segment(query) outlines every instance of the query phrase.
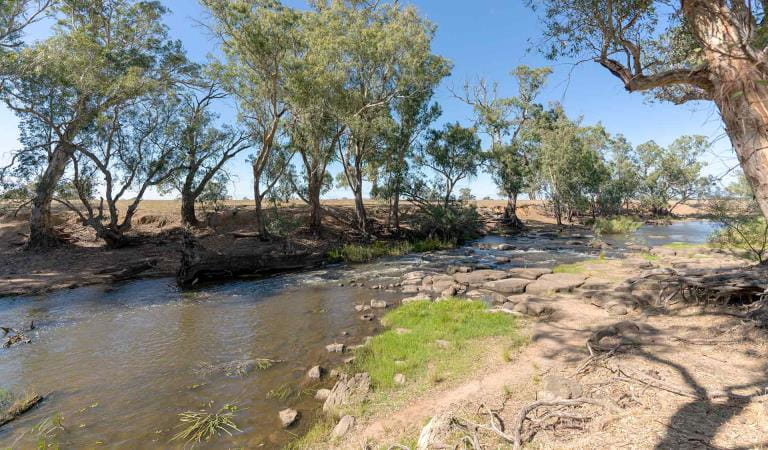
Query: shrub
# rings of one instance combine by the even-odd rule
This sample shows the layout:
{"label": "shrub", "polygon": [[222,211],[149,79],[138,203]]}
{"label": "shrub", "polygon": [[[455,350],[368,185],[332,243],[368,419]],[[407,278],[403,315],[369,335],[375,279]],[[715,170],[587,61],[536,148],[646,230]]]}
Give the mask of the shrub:
{"label": "shrub", "polygon": [[623,234],[635,232],[644,223],[627,216],[618,216],[610,219],[602,218],[596,219],[593,225],[593,231],[599,235],[612,234]]}
{"label": "shrub", "polygon": [[369,245],[365,245],[347,244],[340,248],[335,249],[328,251],[328,257],[332,260],[343,261],[350,263],[361,263],[374,261],[376,259],[385,256],[398,256],[413,252],[424,252],[452,248],[456,246],[454,242],[431,238],[413,242],[401,241],[395,242],[377,241]]}
{"label": "shrub", "polygon": [[725,226],[712,234],[710,238],[711,244],[719,248],[728,250],[747,258],[758,262],[762,264],[768,262],[768,223],[764,217],[756,217],[748,220],[735,220],[730,222]]}

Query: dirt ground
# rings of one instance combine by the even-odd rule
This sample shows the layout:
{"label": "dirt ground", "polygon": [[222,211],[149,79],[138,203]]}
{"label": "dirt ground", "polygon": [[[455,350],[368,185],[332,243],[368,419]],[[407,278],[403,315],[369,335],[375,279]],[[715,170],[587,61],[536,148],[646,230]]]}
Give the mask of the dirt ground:
{"label": "dirt ground", "polygon": [[[502,359],[500,350],[489,351],[488,360],[478,362],[478,371],[458,383],[437,388],[394,409],[378,412],[361,421],[345,440],[328,444],[329,448],[390,448],[395,444],[405,444],[412,449],[424,426],[434,417],[449,417],[453,422],[452,430],[428,448],[512,448],[493,428],[511,437],[522,409],[540,399],[548,378],[555,376],[578,384],[581,398],[595,399],[608,407],[585,404],[574,407],[560,406],[535,410],[525,419],[522,436],[525,448],[567,449],[698,449],[703,448],[768,449],[768,341],[766,331],[736,317],[737,308],[691,306],[683,303],[666,308],[657,307],[655,298],[624,316],[611,315],[583,290],[571,293],[550,295],[545,302],[555,313],[528,323],[531,342],[510,363]],[[691,249],[654,261],[657,267],[745,267],[746,262],[704,249]],[[647,260],[613,260],[586,267],[588,276],[607,282],[609,289],[625,279],[639,275]],[[625,331],[621,337],[599,341],[611,351],[597,352],[592,358],[586,344],[595,331],[614,326]]]}

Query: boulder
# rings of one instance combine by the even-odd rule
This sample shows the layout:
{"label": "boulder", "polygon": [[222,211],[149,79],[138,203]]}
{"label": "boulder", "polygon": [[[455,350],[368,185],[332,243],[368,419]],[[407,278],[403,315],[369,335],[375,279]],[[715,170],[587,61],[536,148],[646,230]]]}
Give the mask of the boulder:
{"label": "boulder", "polygon": [[377,317],[373,314],[364,314],[360,316],[360,319],[364,321],[372,321]]}
{"label": "boulder", "polygon": [[422,295],[418,295],[411,297],[405,298],[401,300],[402,304],[405,304],[417,301],[431,301],[431,297],[430,296],[425,294],[420,294]]}
{"label": "boulder", "polygon": [[583,389],[579,383],[573,380],[560,376],[554,375],[550,375],[543,378],[541,388],[537,393],[537,400],[547,401],[556,400],[562,400],[575,399],[581,397]]}
{"label": "boulder", "polygon": [[509,278],[505,279],[487,282],[482,285],[486,289],[505,294],[523,293],[527,285],[533,281],[531,280],[520,278]]}
{"label": "boulder", "polygon": [[478,289],[466,292],[465,296],[471,299],[475,299],[485,301],[491,303],[503,303],[506,301],[506,297],[499,293],[484,289]]}
{"label": "boulder", "polygon": [[319,389],[316,393],[314,398],[317,400],[321,401],[325,401],[328,397],[329,396],[331,391],[328,389]]}
{"label": "boulder", "polygon": [[419,292],[420,290],[418,285],[407,285],[402,287],[401,292],[405,294],[415,294]]}
{"label": "boulder", "polygon": [[287,428],[291,426],[291,425],[295,423],[298,417],[298,413],[296,410],[288,408],[283,410],[279,412],[279,417],[283,428]]}
{"label": "boulder", "polygon": [[351,377],[346,374],[342,374],[332,389],[323,406],[323,411],[333,413],[337,412],[341,407],[361,402],[364,400],[370,389],[370,378],[368,373],[358,373]]}
{"label": "boulder", "polygon": [[379,308],[377,309],[387,308],[388,305],[386,301],[373,299],[370,302],[370,306],[373,308]]}
{"label": "boulder", "polygon": [[486,269],[480,269],[482,270],[477,270],[467,273],[456,273],[453,278],[459,283],[478,286],[486,282],[498,280],[506,278],[510,276],[506,271]]}
{"label": "boulder", "polygon": [[325,349],[326,348],[327,352],[334,353],[341,353],[345,350],[345,345],[342,343],[334,343],[332,344],[326,345]]}
{"label": "boulder", "polygon": [[348,415],[344,415],[339,421],[333,429],[330,435],[334,438],[340,438],[346,435],[353,427],[355,423],[355,417]]}
{"label": "boulder", "polygon": [[512,277],[533,280],[537,279],[543,275],[552,273],[552,270],[547,268],[515,268],[507,271]]}
{"label": "boulder", "polygon": [[583,284],[585,280],[585,276],[580,274],[558,273],[544,274],[539,278],[526,286],[525,292],[532,294],[541,294],[551,292],[569,292]]}
{"label": "boulder", "polygon": [[307,372],[307,377],[311,379],[320,379],[322,376],[323,370],[320,366],[316,365],[309,369],[308,374]]}
{"label": "boulder", "polygon": [[516,249],[517,248],[513,245],[505,243],[501,243],[503,244],[498,244],[494,246],[495,251],[496,250],[503,251],[507,251]]}

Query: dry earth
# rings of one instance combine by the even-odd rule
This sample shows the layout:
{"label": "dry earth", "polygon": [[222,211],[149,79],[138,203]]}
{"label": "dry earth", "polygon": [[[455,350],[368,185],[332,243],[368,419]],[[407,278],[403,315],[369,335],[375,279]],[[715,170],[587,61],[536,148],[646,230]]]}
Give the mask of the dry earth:
{"label": "dry earth", "polygon": [[[535,409],[524,421],[522,437],[528,448],[587,449],[626,448],[690,449],[709,448],[768,449],[768,342],[764,331],[737,317],[737,307],[691,305],[679,301],[666,307],[657,306],[658,282],[641,281],[628,293],[622,280],[636,277],[650,266],[682,270],[736,266],[745,267],[747,263],[704,248],[676,251],[658,250],[662,255],[652,263],[644,259],[599,261],[585,266],[586,288],[541,296],[539,300],[528,300],[555,311],[550,315],[530,319],[531,341],[512,362],[503,361],[500,350],[490,350],[486,361],[478,362],[478,370],[458,384],[436,387],[424,395],[401,402],[397,408],[373,409],[374,413],[358,419],[356,426],[344,439],[321,444],[330,448],[402,448],[395,445],[412,446],[421,433],[423,439],[431,418],[452,420],[453,425],[435,434],[425,448],[508,448],[512,445],[491,429],[492,420],[497,430],[511,437],[521,408],[548,397],[588,399],[605,403],[609,408],[587,404],[572,407],[560,406]],[[586,344],[596,331],[618,326],[622,334],[602,339],[592,358]],[[510,296],[505,308],[514,308],[527,294]],[[617,308],[611,299],[618,299],[626,308]]]}

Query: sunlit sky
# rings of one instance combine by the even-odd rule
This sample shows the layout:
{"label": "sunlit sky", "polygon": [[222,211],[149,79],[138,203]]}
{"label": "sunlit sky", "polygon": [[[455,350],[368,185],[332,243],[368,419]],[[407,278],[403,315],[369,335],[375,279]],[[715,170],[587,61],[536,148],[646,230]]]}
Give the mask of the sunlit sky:
{"label": "sunlit sky", "polygon": [[[472,110],[451,96],[450,87],[459,89],[465,81],[480,77],[497,81],[502,95],[515,95],[516,87],[509,70],[518,65],[551,66],[554,72],[540,99],[542,103],[560,101],[571,118],[582,117],[585,124],[602,123],[611,134],[624,134],[635,146],[651,139],[664,146],[684,134],[701,134],[713,141],[713,151],[706,156],[706,173],[719,176],[737,163],[717,112],[712,103],[700,102],[679,106],[666,103],[648,101],[641,93],[627,93],[619,81],[597,64],[590,62],[574,65],[568,61],[548,61],[536,51],[535,44],[540,39],[541,29],[534,13],[525,7],[522,0],[412,0],[418,9],[438,27],[433,51],[453,61],[453,74],[443,82],[437,91],[436,100],[442,105],[443,115],[435,125],[457,121],[469,126],[472,121]],[[205,11],[195,0],[163,0],[171,12],[165,19],[172,38],[181,40],[193,60],[203,62],[211,55],[215,55],[217,45],[201,22],[207,22]],[[17,120],[10,111],[0,106],[0,152],[4,161],[18,145]],[[252,197],[250,171],[243,159],[231,164],[230,170],[234,177],[231,190],[234,198]],[[465,182],[457,188],[469,187],[478,198],[497,196],[497,190],[487,173]],[[27,37],[28,42],[43,38],[47,33],[47,24],[41,23],[32,28]],[[234,117],[234,107],[222,103],[219,107],[223,118],[231,121]],[[351,192],[337,188],[326,194],[327,198],[351,197]],[[302,0],[288,0],[291,6],[303,6]],[[331,166],[332,173],[339,171],[341,167]],[[158,194],[152,192],[148,198],[158,198]]]}

